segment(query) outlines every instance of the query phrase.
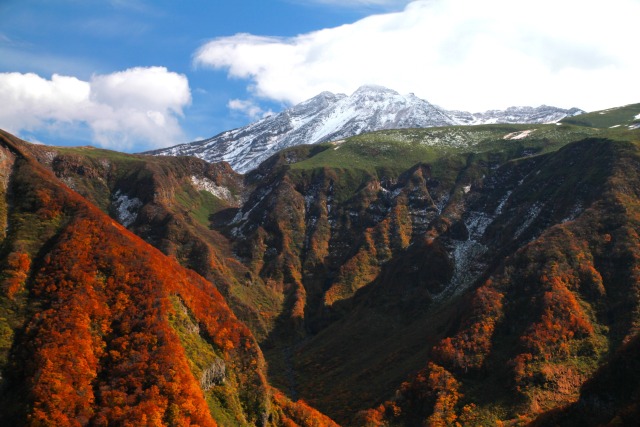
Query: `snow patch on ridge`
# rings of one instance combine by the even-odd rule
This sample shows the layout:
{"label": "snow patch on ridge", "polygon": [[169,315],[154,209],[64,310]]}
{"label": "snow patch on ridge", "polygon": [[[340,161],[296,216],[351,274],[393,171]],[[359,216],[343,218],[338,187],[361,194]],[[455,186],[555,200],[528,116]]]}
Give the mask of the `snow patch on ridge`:
{"label": "snow patch on ridge", "polygon": [[228,188],[222,186],[218,186],[215,182],[207,178],[200,178],[195,176],[191,176],[191,181],[193,185],[197,190],[202,191],[206,191],[218,198],[224,200],[231,202],[235,202],[235,199]]}
{"label": "snow patch on ridge", "polygon": [[517,238],[531,225],[542,211],[543,205],[536,202],[531,208],[527,215],[520,226],[514,234],[514,237]]}
{"label": "snow patch on ridge", "polygon": [[498,205],[495,210],[494,214],[497,215],[501,214],[503,210],[506,203],[513,192],[514,191],[510,190],[506,192],[506,193],[500,200]]}
{"label": "snow patch on ridge", "polygon": [[564,223],[575,220],[584,210],[582,203],[578,202],[573,208],[567,217],[561,220],[561,223]]}
{"label": "snow patch on ridge", "polygon": [[136,221],[138,214],[138,210],[144,205],[140,199],[134,197],[130,197],[118,190],[114,194],[112,203],[115,209],[116,217],[119,222],[125,227],[128,227]]}
{"label": "snow patch on ridge", "polygon": [[262,202],[273,190],[273,188],[268,187],[265,189],[261,189],[260,192],[259,200],[244,213],[244,208],[248,207],[246,205],[240,208],[230,223],[232,225],[237,225],[231,230],[231,234],[235,237],[243,236],[243,229],[249,216]]}
{"label": "snow patch on ridge", "polygon": [[[468,232],[468,240],[451,240],[449,253],[454,263],[454,269],[452,277],[448,286],[433,299],[440,300],[449,296],[459,294],[475,282],[485,267],[481,258],[488,251],[488,247],[481,243],[483,237],[487,229],[502,212],[513,191],[509,189],[499,201],[498,205],[492,214],[480,211],[470,211],[465,217],[463,222]],[[519,233],[529,226],[539,214],[542,207],[534,207],[526,220],[523,229]]]}
{"label": "snow patch on ridge", "polygon": [[452,255],[455,263],[453,276],[450,285],[453,289],[455,293],[461,292],[476,279],[478,275],[474,268],[475,261],[486,252],[488,248],[474,240],[470,240],[464,241],[457,241],[454,245]]}
{"label": "snow patch on ridge", "polygon": [[523,139],[527,137],[532,133],[536,130],[535,129],[531,129],[529,130],[525,130],[525,131],[509,133],[502,138],[505,140],[516,140]]}
{"label": "snow patch on ridge", "polygon": [[441,215],[449,200],[450,196],[447,194],[442,197],[436,204],[436,211],[438,215]]}
{"label": "snow patch on ridge", "polygon": [[482,268],[480,261],[481,256],[485,254],[488,248],[480,242],[487,228],[494,221],[494,216],[478,211],[471,211],[464,222],[469,234],[468,239],[463,241],[457,240],[452,240],[452,248],[449,253],[454,262],[454,270],[450,283],[435,299],[441,299],[448,295],[458,294],[466,289],[478,278]]}

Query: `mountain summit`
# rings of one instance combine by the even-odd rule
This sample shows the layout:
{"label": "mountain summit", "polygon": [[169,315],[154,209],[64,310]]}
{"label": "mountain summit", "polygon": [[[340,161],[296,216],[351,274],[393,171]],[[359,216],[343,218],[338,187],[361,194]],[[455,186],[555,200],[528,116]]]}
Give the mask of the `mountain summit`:
{"label": "mountain summit", "polygon": [[148,152],[154,155],[191,155],[210,162],[227,161],[236,171],[244,173],[255,168],[268,157],[282,149],[303,144],[313,144],[340,139],[376,130],[406,128],[422,128],[440,126],[497,123],[542,123],[555,122],[565,117],[583,113],[578,109],[565,110],[553,107],[512,107],[504,111],[495,110],[474,114],[466,112],[444,110],[412,94],[402,95],[395,91],[381,86],[367,85],[361,87],[350,96],[325,92],[275,115],[266,118],[244,127],[224,132],[209,139]]}

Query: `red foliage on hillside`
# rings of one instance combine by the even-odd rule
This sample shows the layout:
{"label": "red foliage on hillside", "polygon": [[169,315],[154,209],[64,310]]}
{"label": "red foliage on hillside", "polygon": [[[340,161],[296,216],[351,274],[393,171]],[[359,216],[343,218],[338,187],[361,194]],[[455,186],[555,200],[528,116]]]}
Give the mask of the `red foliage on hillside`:
{"label": "red foliage on hillside", "polygon": [[383,426],[389,423],[404,425],[423,425],[433,427],[440,427],[461,425],[456,422],[458,416],[456,409],[457,401],[462,397],[459,391],[461,385],[450,372],[435,363],[429,362],[428,366],[416,374],[411,381],[402,384],[396,394],[396,398],[392,401],[388,401],[374,409],[361,412],[358,417],[358,422],[363,425],[369,427]]}
{"label": "red foliage on hillside", "polygon": [[433,358],[454,369],[466,372],[470,369],[478,369],[482,367],[484,360],[491,350],[491,341],[497,322],[503,317],[502,302],[504,295],[493,288],[490,279],[485,285],[477,289],[472,300],[470,312],[459,332],[454,336],[443,339],[433,350]]}
{"label": "red foliage on hillside", "polygon": [[6,278],[2,284],[3,291],[8,298],[13,299],[16,293],[20,291],[24,287],[26,279],[27,279],[31,264],[31,260],[28,254],[23,252],[12,252],[7,258],[7,269],[5,269]]}
{"label": "red foliage on hillside", "polygon": [[550,277],[542,276],[541,283],[544,287],[550,289],[545,291],[542,297],[543,312],[540,320],[529,327],[527,332],[522,338],[523,344],[535,354],[547,359],[557,355],[562,356],[569,355],[568,342],[575,337],[582,337],[592,333],[593,328],[576,299],[575,295],[568,290],[561,277],[555,276]]}
{"label": "red foliage on hillside", "polygon": [[273,396],[274,402],[280,410],[280,417],[279,424],[288,427],[296,427],[300,426],[307,427],[339,427],[336,423],[328,417],[322,414],[301,400],[293,402],[285,396],[279,391],[273,388]]}
{"label": "red foliage on hillside", "polygon": [[248,329],[237,320],[213,285],[166,256],[123,228],[75,193],[58,183],[51,175],[28,158],[18,158],[14,175],[14,190],[20,197],[13,215],[31,215],[41,221],[59,225],[56,234],[46,245],[39,258],[32,263],[25,253],[15,253],[7,259],[10,275],[4,286],[9,295],[23,284],[33,264],[28,301],[34,314],[26,323],[24,335],[16,344],[29,356],[22,361],[24,380],[29,389],[27,418],[30,425],[80,426],[85,425],[215,425],[197,380],[193,377],[183,347],[167,319],[172,309],[170,297],[177,294],[203,327],[205,336],[224,356],[240,384],[238,392],[246,407],[248,420],[257,422],[267,410],[268,400],[261,353]]}
{"label": "red foliage on hillside", "polygon": [[177,338],[167,322],[168,297],[174,281],[185,280],[186,273],[152,251],[141,241],[124,235],[122,230],[89,209],[76,215],[59,235],[54,249],[45,256],[42,268],[36,273],[32,291],[33,296],[43,307],[29,322],[26,330],[33,356],[29,363],[29,381],[33,403],[29,419],[32,424],[84,425],[90,422],[96,425],[160,425],[164,423],[214,425],[197,382],[190,373],[186,358]]}

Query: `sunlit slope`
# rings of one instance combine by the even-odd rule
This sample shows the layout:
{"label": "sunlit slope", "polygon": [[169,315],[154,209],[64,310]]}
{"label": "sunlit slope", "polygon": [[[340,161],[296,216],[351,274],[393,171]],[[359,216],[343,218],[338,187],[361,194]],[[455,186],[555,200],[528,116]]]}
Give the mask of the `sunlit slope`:
{"label": "sunlit slope", "polygon": [[242,176],[237,174],[226,164],[211,164],[196,158],[175,158],[132,155],[88,147],[71,148],[25,145],[25,149],[69,187],[86,198],[123,225],[166,254],[174,257],[184,266],[194,270],[215,284],[229,302],[238,316],[251,327],[252,331],[259,337],[265,334],[281,303],[279,297],[263,286],[245,286],[253,280],[259,282],[259,278],[248,277],[247,269],[233,257],[227,239],[211,228],[211,217],[239,206],[246,191]]}
{"label": "sunlit slope", "polygon": [[213,284],[194,272],[183,267],[118,224],[40,165],[31,154],[39,149],[2,132],[0,156],[2,167],[2,212],[6,227],[2,245],[2,276],[0,300],[0,325],[2,332],[0,344],[0,416],[3,425],[290,425],[294,422],[302,426],[316,421],[330,426],[332,422],[309,407],[290,402],[267,385],[264,360],[253,335],[235,316]]}

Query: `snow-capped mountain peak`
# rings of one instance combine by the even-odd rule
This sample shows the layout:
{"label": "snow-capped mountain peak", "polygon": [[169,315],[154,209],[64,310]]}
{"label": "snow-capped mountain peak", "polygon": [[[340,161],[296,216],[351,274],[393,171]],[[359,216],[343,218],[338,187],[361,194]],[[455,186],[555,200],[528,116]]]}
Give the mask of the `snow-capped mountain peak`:
{"label": "snow-capped mountain peak", "polygon": [[382,86],[366,85],[359,88],[350,96],[323,92],[278,114],[267,117],[244,127],[222,133],[209,139],[149,152],[155,155],[189,155],[198,157],[210,162],[227,161],[237,172],[246,172],[256,167],[267,158],[281,149],[302,144],[312,144],[345,138],[365,132],[384,129],[443,126],[463,124],[504,123],[539,123],[557,121],[569,115],[574,115],[582,110],[565,110],[544,106],[536,108],[526,107],[513,107],[504,111],[491,111],[473,114],[465,112],[444,110],[412,94],[404,95]]}

